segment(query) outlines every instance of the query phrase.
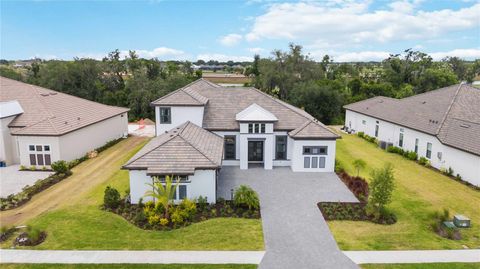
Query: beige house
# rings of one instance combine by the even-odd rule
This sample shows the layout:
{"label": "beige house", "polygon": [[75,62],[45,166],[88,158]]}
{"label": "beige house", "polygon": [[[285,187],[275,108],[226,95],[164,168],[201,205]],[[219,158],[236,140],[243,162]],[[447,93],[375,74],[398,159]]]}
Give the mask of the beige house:
{"label": "beige house", "polygon": [[0,162],[7,165],[20,164],[29,167],[34,166],[38,168],[47,167],[52,163],[58,160],[64,160],[69,161],[80,157],[92,150],[103,145],[109,141],[123,137],[128,134],[128,119],[127,115],[128,109],[124,108],[105,105],[44,88],[1,77],[0,78],[0,128],[1,133],[0,140]]}

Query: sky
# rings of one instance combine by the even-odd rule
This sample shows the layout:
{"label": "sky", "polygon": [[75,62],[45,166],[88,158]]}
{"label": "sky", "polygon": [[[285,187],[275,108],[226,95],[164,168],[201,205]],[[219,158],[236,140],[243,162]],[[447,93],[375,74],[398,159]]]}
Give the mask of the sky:
{"label": "sky", "polygon": [[429,53],[436,61],[448,56],[457,56],[466,60],[480,59],[480,0],[435,0],[361,1],[349,0],[301,1],[233,0],[187,1],[160,0],[140,1],[50,1],[46,0],[26,1],[0,0],[0,58],[9,60],[26,59],[37,57],[45,59],[102,58],[110,51],[118,49],[125,55],[130,50],[135,50],[141,57],[165,60],[187,60],[250,61],[255,53],[268,58],[275,49],[287,50],[290,43],[300,44],[311,58],[319,60],[327,53],[337,62],[356,61],[379,61],[391,54],[398,54],[409,48]]}

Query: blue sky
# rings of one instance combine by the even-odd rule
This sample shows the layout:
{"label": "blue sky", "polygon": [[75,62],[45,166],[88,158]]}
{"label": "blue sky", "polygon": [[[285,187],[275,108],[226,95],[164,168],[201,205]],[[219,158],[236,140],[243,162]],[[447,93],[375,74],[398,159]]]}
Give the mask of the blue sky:
{"label": "blue sky", "polygon": [[117,48],[122,51],[135,50],[143,57],[148,58],[192,60],[250,60],[256,52],[265,58],[274,49],[286,49],[290,42],[302,45],[307,53],[316,60],[329,53],[336,61],[353,61],[380,60],[392,53],[399,53],[408,47],[430,53],[437,60],[449,55],[470,59],[480,58],[480,1],[415,0],[381,1],[330,0],[326,1],[268,1],[262,0],[240,1],[42,1],[1,1],[0,5],[1,10],[0,59],[26,59],[34,57],[64,59],[79,57],[101,58],[107,53]]}

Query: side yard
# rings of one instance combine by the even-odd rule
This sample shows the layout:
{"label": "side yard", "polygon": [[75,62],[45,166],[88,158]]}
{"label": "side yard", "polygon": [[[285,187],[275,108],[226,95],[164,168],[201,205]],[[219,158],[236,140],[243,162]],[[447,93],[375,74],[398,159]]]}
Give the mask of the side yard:
{"label": "side yard", "polygon": [[[217,218],[193,224],[187,227],[169,231],[149,231],[140,229],[114,213],[107,212],[101,209],[105,187],[109,185],[115,187],[123,194],[128,188],[128,172],[119,168],[146,143],[146,139],[142,138],[131,137],[100,154],[97,158],[89,160],[74,168],[74,174],[67,180],[38,195],[24,206],[14,210],[2,212],[0,216],[2,223],[15,224],[28,224],[46,231],[48,235],[46,241],[33,248],[38,249],[66,249],[157,250],[259,250],[263,249],[263,237],[261,225],[261,220],[255,219],[231,218]],[[1,244],[2,249],[10,246],[11,239]],[[54,199],[54,203],[48,203],[50,199]],[[36,206],[40,208],[39,212],[35,211]],[[76,184],[67,184],[73,180]],[[70,195],[62,195],[63,191]],[[57,194],[63,198],[57,198]]]}
{"label": "side yard", "polygon": [[[359,174],[369,180],[372,169],[379,168],[388,162],[393,164],[396,181],[396,189],[393,195],[392,203],[388,207],[397,215],[398,221],[395,225],[380,225],[368,222],[358,221],[329,221],[329,226],[340,248],[344,250],[384,250],[407,249],[449,249],[480,248],[480,217],[478,205],[480,205],[480,192],[472,189],[441,174],[417,164],[398,155],[386,152],[376,147],[372,144],[354,135],[342,134],[342,139],[337,140],[337,158],[343,165],[348,173],[356,175],[356,171],[352,164],[354,159],[363,159],[367,165]],[[451,214],[462,214],[471,218],[472,228],[461,230],[463,238],[457,241],[442,238],[432,231],[431,225],[433,221],[432,213],[448,209]]]}

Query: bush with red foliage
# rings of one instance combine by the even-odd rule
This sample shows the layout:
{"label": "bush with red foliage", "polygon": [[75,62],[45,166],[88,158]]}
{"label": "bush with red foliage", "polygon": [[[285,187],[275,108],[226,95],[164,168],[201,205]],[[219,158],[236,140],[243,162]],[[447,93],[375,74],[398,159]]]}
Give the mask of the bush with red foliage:
{"label": "bush with red foliage", "polygon": [[361,201],[365,202],[368,200],[369,190],[368,184],[366,180],[362,178],[357,176],[353,177],[344,172],[337,174],[344,183],[357,198]]}

